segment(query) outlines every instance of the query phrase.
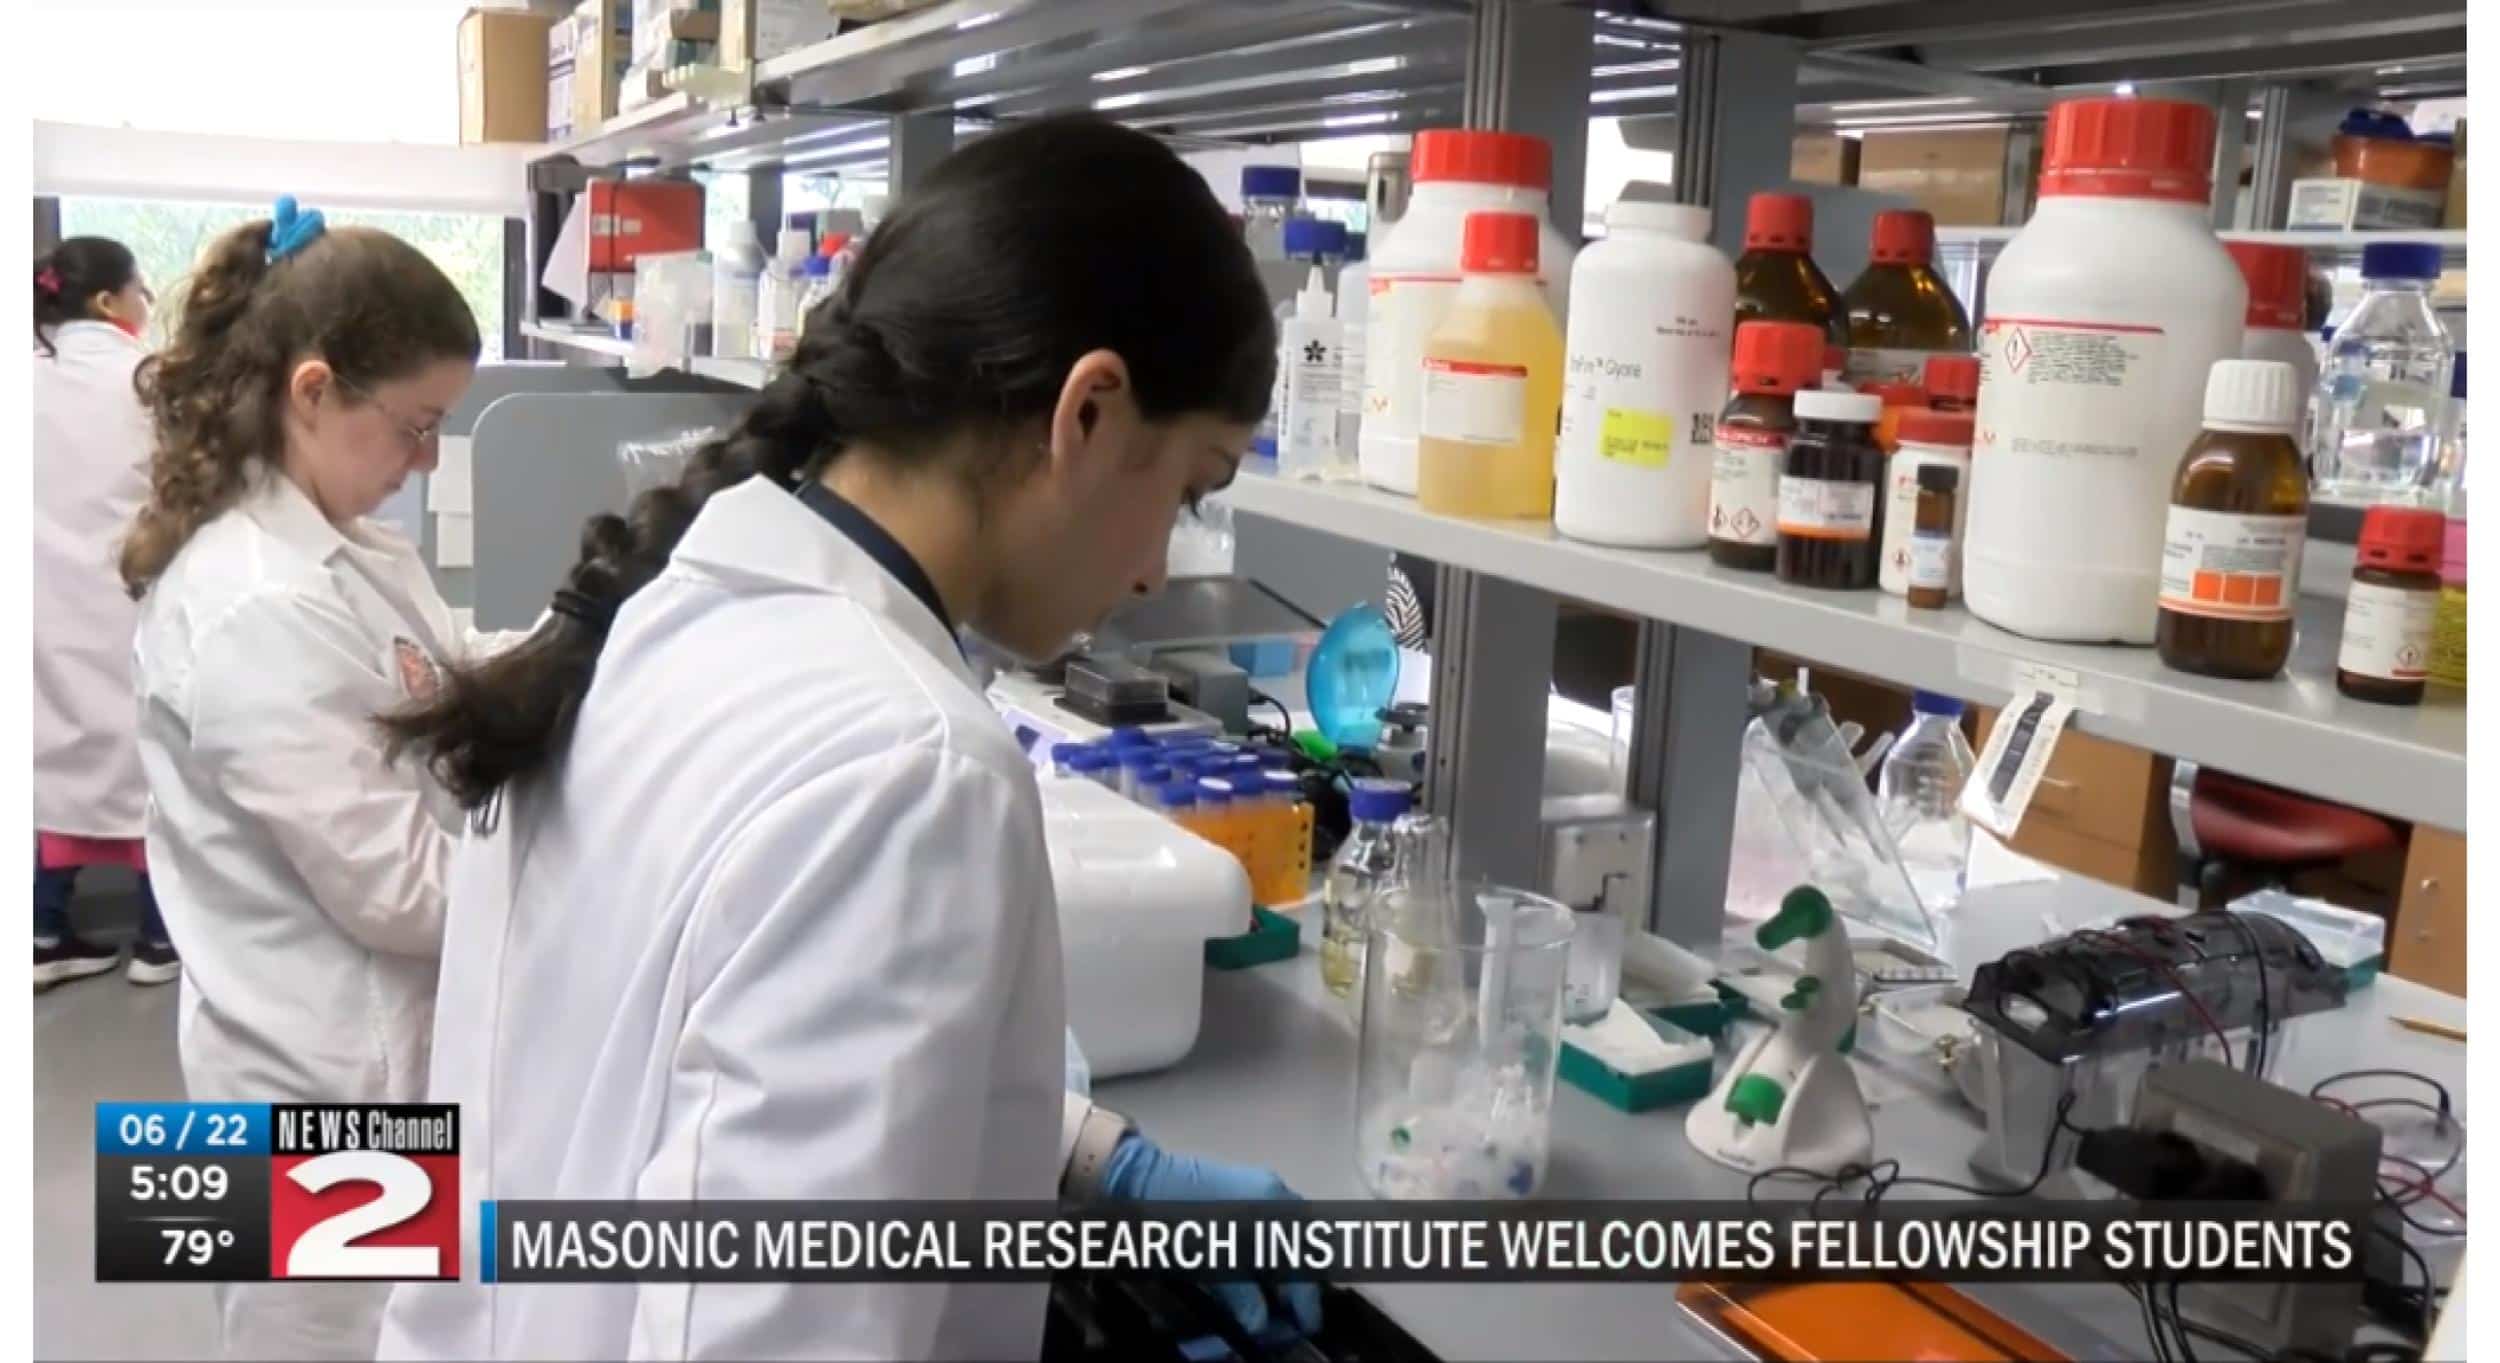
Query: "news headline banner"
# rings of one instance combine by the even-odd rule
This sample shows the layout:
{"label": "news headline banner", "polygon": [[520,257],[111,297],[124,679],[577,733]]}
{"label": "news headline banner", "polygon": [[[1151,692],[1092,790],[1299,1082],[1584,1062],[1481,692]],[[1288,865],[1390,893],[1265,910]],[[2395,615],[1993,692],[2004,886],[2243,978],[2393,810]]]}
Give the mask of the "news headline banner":
{"label": "news headline banner", "polygon": [[1022,1203],[597,1202],[509,1201],[482,1205],[481,1278],[506,1283],[1024,1281],[1066,1272],[1135,1273],[1214,1281],[1243,1278],[1469,1282],[1802,1281],[1907,1278],[1961,1282],[2186,1281],[2359,1282],[2369,1209],[2357,1203],[2278,1209],[2242,1204],[2117,1204],[2011,1201],[1831,1208],[1721,1201],[1384,1204],[1376,1202],[1181,1204],[1085,1209]]}

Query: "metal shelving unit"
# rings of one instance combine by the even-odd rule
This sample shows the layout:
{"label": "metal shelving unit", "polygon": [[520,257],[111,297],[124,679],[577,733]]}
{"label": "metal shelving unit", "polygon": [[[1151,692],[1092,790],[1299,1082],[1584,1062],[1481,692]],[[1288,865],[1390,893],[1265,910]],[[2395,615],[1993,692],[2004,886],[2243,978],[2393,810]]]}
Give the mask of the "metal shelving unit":
{"label": "metal shelving unit", "polygon": [[[2383,16],[2312,1],[2013,0],[1947,5],[1917,0],[1627,0],[1613,13],[1547,0],[953,0],[762,62],[746,105],[722,110],[676,95],[558,151],[542,187],[563,188],[585,168],[749,173],[761,220],[778,214],[778,174],[837,170],[909,182],[961,137],[1001,121],[1086,109],[1191,148],[1465,124],[1537,132],[1554,141],[1558,195],[1576,197],[1588,115],[1672,115],[1639,124],[1641,145],[1676,150],[1676,197],[1729,211],[1751,191],[1785,182],[1792,130],[1844,122],[1857,102],[1949,106],[1935,121],[2032,119],[2056,97],[2137,81],[2237,109],[2255,102],[2272,128],[2294,85],[2313,106],[2381,92],[2441,93],[2462,81],[2463,0],[2390,0],[2406,12],[2384,42],[2354,37]],[[1230,497],[1242,512],[1421,555],[1442,565],[1437,594],[1433,807],[1456,818],[1480,874],[1525,875],[1532,869],[1537,728],[1558,600],[1585,600],[1644,619],[1630,790],[1663,830],[1652,881],[1699,905],[1723,879],[1741,711],[1730,712],[1756,645],[1981,701],[2000,701],[2028,677],[2049,677],[2078,695],[2081,729],[2427,823],[2461,828],[2465,813],[2463,706],[2394,710],[2349,703],[2332,690],[2330,606],[2305,605],[2303,641],[2287,681],[2241,685],[2170,674],[2149,650],[2037,644],[1998,631],[1957,610],[1917,613],[1879,594],[1821,594],[1712,568],[1700,555],[1613,551],[1558,539],[1550,528],[1453,521],[1386,494],[1245,477]],[[1946,229],[1942,254],[1976,274],[2015,229]],[[1682,941],[1716,940],[1717,923],[1661,900],[1652,928]],[[2349,264],[2368,233],[2262,233]],[[769,375],[760,361],[696,359],[694,374],[752,389]],[[623,343],[533,326],[529,335],[614,359]],[[2278,140],[2250,159],[2273,189],[2286,172]],[[2461,261],[2463,233],[2402,233],[2435,240]]]}
{"label": "metal shelving unit", "polygon": [[1428,513],[1410,499],[1358,486],[1298,482],[1247,472],[1223,496],[1236,508],[1678,627],[1692,628],[1899,683],[1999,706],[2019,687],[2045,680],[2063,687],[2078,699],[2078,728],[2290,788],[2312,790],[2399,818],[2462,829],[2465,819],[2466,710],[2461,698],[2436,699],[2411,710],[2348,700],[2332,684],[2341,602],[2313,598],[2302,603],[2299,646],[2284,678],[2264,683],[2228,682],[2171,671],[2150,648],[2053,644],[2025,639],[1982,623],[1963,609],[1911,610],[1901,599],[1874,591],[1836,592],[1790,587],[1767,575],[1719,568],[1702,551],[1656,552],[1613,549],[1565,539],[1544,523],[1471,521]]}

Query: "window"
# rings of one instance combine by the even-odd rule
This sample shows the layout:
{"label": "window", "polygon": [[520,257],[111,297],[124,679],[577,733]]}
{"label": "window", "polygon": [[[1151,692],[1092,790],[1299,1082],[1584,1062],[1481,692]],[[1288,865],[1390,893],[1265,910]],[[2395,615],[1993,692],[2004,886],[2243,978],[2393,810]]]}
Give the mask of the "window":
{"label": "window", "polygon": [[[61,201],[61,231],[66,236],[94,235],[118,240],[134,251],[143,277],[164,302],[171,302],[200,253],[226,230],[267,214],[267,206],[136,199],[64,197]],[[473,214],[323,210],[331,225],[371,227],[392,233],[423,251],[458,286],[476,319],[482,340],[482,361],[502,360],[504,332],[504,219]],[[159,308],[159,319],[170,315],[170,309]],[[161,343],[161,331],[148,339]]]}

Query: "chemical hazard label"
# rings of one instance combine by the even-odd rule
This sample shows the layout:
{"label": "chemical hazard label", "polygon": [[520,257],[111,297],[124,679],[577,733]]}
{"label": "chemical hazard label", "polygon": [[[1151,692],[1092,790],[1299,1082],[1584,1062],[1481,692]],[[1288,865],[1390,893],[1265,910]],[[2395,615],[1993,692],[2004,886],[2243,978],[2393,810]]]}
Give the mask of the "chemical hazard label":
{"label": "chemical hazard label", "polygon": [[2131,458],[2143,452],[2144,435],[2162,387],[2166,337],[2158,328],[2027,318],[1992,318],[1983,324],[1980,352],[1983,370],[1975,445],[1981,451],[2069,458]]}

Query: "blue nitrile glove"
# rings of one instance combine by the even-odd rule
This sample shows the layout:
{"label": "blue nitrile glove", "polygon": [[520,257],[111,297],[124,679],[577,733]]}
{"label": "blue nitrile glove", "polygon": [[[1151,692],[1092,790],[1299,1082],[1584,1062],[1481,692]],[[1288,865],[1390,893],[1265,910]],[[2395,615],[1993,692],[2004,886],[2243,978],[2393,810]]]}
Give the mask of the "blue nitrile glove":
{"label": "blue nitrile glove", "polygon": [[[1122,1137],[1106,1165],[1101,1187],[1108,1198],[1140,1201],[1195,1202],[1273,1200],[1296,1200],[1297,1196],[1273,1171],[1222,1161],[1169,1154],[1133,1130]],[[1303,1281],[1278,1284],[1278,1294],[1294,1319],[1272,1323],[1267,1300],[1257,1284],[1242,1282],[1214,1284],[1213,1289],[1246,1334],[1253,1336],[1316,1332],[1320,1324],[1320,1293],[1316,1282]],[[1221,1341],[1211,1337],[1186,1343],[1182,1352],[1194,1359],[1223,1358],[1228,1351]]]}

